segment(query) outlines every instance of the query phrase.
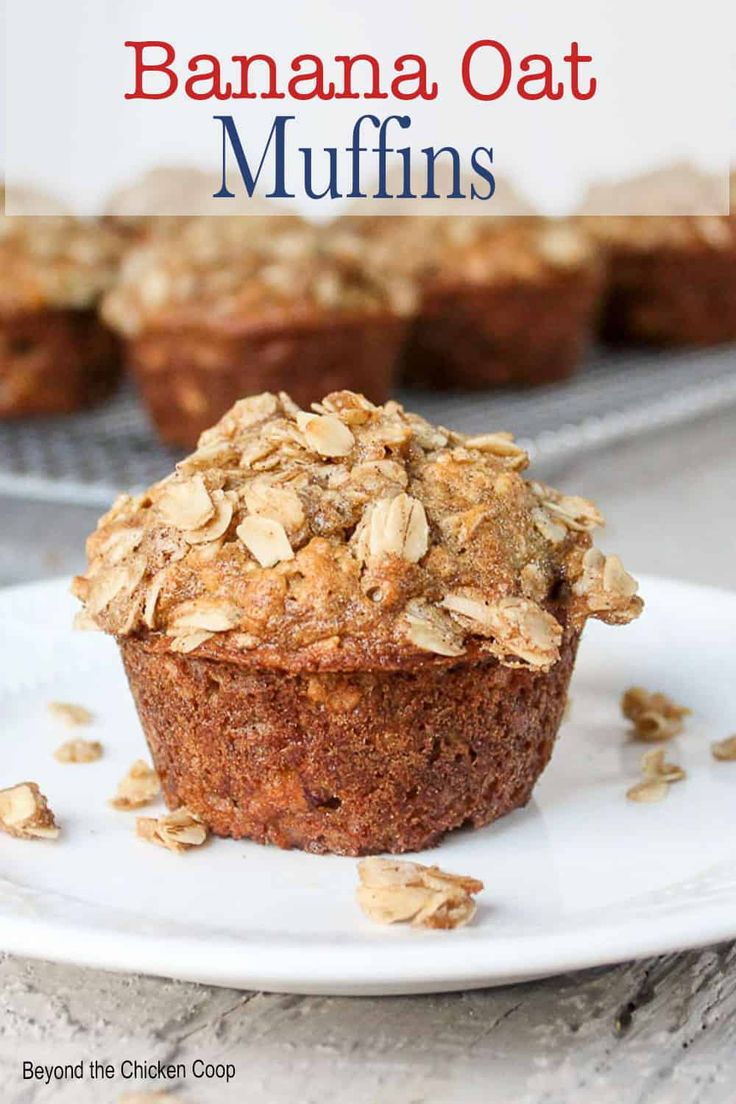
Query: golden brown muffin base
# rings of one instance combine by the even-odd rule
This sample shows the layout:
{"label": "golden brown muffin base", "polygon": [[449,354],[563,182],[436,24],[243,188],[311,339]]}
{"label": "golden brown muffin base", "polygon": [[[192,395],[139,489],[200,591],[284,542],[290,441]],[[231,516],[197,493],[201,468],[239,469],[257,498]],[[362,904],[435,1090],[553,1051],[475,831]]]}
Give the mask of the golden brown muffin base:
{"label": "golden brown muffin base", "polygon": [[101,401],[111,393],[119,379],[121,366],[117,339],[98,319],[94,311],[61,310],[40,310],[0,317],[0,417],[71,413]]}
{"label": "golden brown muffin base", "polygon": [[602,336],[611,343],[642,343],[671,346],[712,345],[736,340],[736,250],[694,249],[664,249],[646,252],[614,249],[609,256],[608,289],[602,317]]}
{"label": "golden brown muffin base", "polygon": [[143,639],[122,638],[118,641],[134,698],[169,807],[185,805],[201,816],[215,834],[310,851],[351,855],[418,850],[435,845],[447,831],[465,825],[480,827],[527,803],[537,779],[548,762],[564,708],[578,637],[568,630],[559,662],[548,673],[501,666],[492,658],[471,662],[443,661],[418,669],[310,675],[264,670],[161,651]]}
{"label": "golden brown muffin base", "polygon": [[406,321],[390,314],[349,317],[248,328],[243,332],[183,326],[146,331],[130,343],[127,356],[159,436],[170,444],[194,447],[200,434],[216,422],[237,400],[248,394],[285,390],[303,408],[330,392],[348,388],[364,394],[373,402],[383,403],[389,395],[394,377],[394,369],[406,328]]}
{"label": "golden brown muffin base", "polygon": [[439,389],[479,389],[508,386],[537,386],[567,377],[577,369],[593,330],[601,284],[597,272],[592,271],[558,274],[539,281],[498,283],[482,285],[448,284],[425,290],[421,307],[410,333],[403,359],[403,373],[407,383]]}

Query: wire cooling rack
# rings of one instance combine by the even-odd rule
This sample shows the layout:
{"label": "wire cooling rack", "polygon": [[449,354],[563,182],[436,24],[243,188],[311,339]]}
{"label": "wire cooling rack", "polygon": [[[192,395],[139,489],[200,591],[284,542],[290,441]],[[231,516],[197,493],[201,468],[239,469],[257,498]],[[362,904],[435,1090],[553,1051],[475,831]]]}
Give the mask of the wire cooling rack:
{"label": "wire cooling rack", "polygon": [[[525,392],[461,393],[402,392],[399,396],[406,406],[439,423],[470,432],[509,428],[529,451],[538,465],[638,434],[672,426],[736,401],[736,345],[713,350],[673,354],[601,353],[591,356],[583,372],[568,381]],[[106,507],[118,491],[141,489],[168,472],[178,455],[159,444],[132,388],[126,388],[110,403],[92,412],[59,418],[0,423],[0,494],[42,500]]]}

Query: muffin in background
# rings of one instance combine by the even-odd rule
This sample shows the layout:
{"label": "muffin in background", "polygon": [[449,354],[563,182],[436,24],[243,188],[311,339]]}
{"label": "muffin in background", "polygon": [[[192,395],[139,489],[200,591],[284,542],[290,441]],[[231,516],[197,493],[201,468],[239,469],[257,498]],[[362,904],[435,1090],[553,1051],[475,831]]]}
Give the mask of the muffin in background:
{"label": "muffin in background", "polygon": [[[619,183],[591,188],[581,210],[580,225],[605,254],[606,284],[600,323],[601,337],[613,344],[645,344],[661,346],[707,346],[736,340],[736,217],[697,214],[718,202],[719,182],[684,164]],[[634,208],[645,213],[636,216],[616,213]],[[603,209],[611,213],[604,215],[590,214]],[[732,181],[732,208],[735,189]]]}
{"label": "muffin in background", "polygon": [[137,497],[121,496],[87,541],[88,569],[74,584],[84,624],[115,636],[168,805],[188,807],[217,834],[311,851],[350,854],[415,850],[435,844],[452,828],[484,825],[526,803],[552,752],[580,635],[588,617],[623,625],[642,610],[636,584],[615,555],[605,556],[592,545],[591,531],[603,521],[593,504],[521,477],[528,457],[505,432],[470,437],[435,426],[393,402],[377,407],[358,394],[339,391],[305,412],[284,395],[262,394],[238,402],[170,476]]}
{"label": "muffin in background", "polygon": [[358,388],[375,401],[386,399],[393,381],[394,369],[414,300],[410,281],[368,257],[368,251],[349,237],[320,230],[294,219],[203,218],[189,219],[175,236],[156,236],[127,253],[118,283],[103,301],[103,318],[126,339],[127,358],[160,437],[171,444],[189,446],[242,395],[261,390],[288,390],[304,406],[329,389]]}
{"label": "muffin in background", "polygon": [[119,258],[119,243],[115,235],[94,220],[81,220],[68,216],[1,215],[0,220],[0,417],[69,413],[93,404],[111,393],[120,375],[119,345],[110,330],[98,319],[97,306],[102,293],[112,284]]}
{"label": "muffin in background", "polygon": [[216,175],[193,166],[173,165],[159,167],[149,170],[111,194],[105,204],[105,221],[128,243],[142,242],[153,236],[176,236],[193,218],[245,216],[253,219],[251,230],[258,234],[267,226],[285,225],[287,229],[302,221],[293,209],[276,202],[241,194],[230,200],[215,199],[213,194],[220,185]]}
{"label": "muffin in background", "polygon": [[[411,384],[435,388],[482,389],[507,386],[528,387],[563,379],[576,371],[593,333],[601,285],[598,251],[572,223],[541,218],[504,218],[460,217],[415,219],[403,230],[403,236],[414,239],[420,289],[420,306],[408,336],[402,362],[404,377]],[[411,256],[411,240],[402,247],[397,240],[394,246]]]}
{"label": "muffin in background", "polygon": [[[335,226],[362,239],[375,254],[383,251],[386,261],[418,283],[419,305],[408,334],[402,360],[403,377],[408,383],[435,389],[475,389],[542,384],[568,376],[580,365],[582,353],[592,333],[600,286],[600,267],[596,248],[572,223],[539,217],[523,193],[504,177],[498,177],[493,198],[484,203],[447,199],[454,183],[446,164],[438,171],[436,188],[443,198],[433,201],[426,216],[399,214],[407,205],[399,200],[386,200],[370,205],[390,217],[354,213],[358,210],[371,211],[365,200],[350,205]],[[389,191],[401,191],[401,181],[395,173]],[[471,184],[465,179],[460,188],[469,197]]]}

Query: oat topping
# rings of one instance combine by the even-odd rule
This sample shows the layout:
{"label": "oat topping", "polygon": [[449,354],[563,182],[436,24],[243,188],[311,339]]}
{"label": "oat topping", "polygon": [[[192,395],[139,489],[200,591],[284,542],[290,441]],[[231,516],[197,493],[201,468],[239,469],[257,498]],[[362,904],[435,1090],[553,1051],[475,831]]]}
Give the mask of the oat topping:
{"label": "oat topping", "polygon": [[607,613],[609,621],[614,623],[620,619],[624,621],[630,620],[630,609],[637,590],[636,580],[626,571],[617,555],[605,555],[593,546],[585,552],[582,559],[582,571],[573,587],[575,594],[584,597],[593,615]]}
{"label": "oat topping", "polygon": [[103,750],[101,742],[79,739],[73,739],[62,744],[54,753],[54,757],[61,763],[88,763],[98,760],[102,755]]}
{"label": "oat topping", "polygon": [[583,532],[590,531],[605,524],[604,519],[594,504],[583,497],[563,494],[548,486],[534,481],[530,486],[533,492],[540,500],[543,511],[567,530]]}
{"label": "oat topping", "polygon": [[0,791],[0,829],[17,838],[30,839],[56,839],[61,832],[46,799],[35,782],[24,782]]}
{"label": "oat topping", "polygon": [[283,525],[280,521],[257,514],[247,515],[235,531],[249,551],[263,568],[269,568],[280,562],[294,558],[294,553]]}
{"label": "oat topping", "polygon": [[615,555],[604,555],[592,546],[591,531],[604,520],[591,502],[522,478],[528,457],[506,432],[467,436],[431,424],[392,401],[379,408],[352,392],[335,392],[304,412],[286,395],[265,394],[243,399],[200,439],[197,450],[168,477],[138,497],[120,496],[87,541],[88,569],[72,586],[95,626],[118,636],[144,634],[157,649],[225,658],[238,663],[294,669],[343,669],[448,662],[460,656],[546,670],[556,662],[565,632],[580,629],[588,616],[619,624],[635,618],[642,607],[636,584]]}
{"label": "oat topping", "polygon": [[418,563],[427,552],[429,543],[429,532],[426,514],[422,503],[402,492],[392,497],[382,498],[366,509],[362,519],[360,537],[356,542],[356,550],[363,561],[378,560],[384,556],[394,555],[411,563]]}
{"label": "oat topping", "polygon": [[677,251],[697,248],[722,252],[736,250],[736,231],[731,220],[726,215],[638,216],[613,215],[585,219],[583,225],[592,238],[614,252],[622,250],[644,253],[660,249]]}
{"label": "oat topping", "polygon": [[172,629],[177,633],[192,630],[202,630],[212,633],[227,631],[236,627],[239,621],[239,612],[236,607],[224,601],[218,601],[202,598],[183,604],[178,608],[176,616],[172,623]]}
{"label": "oat topping", "polygon": [[160,782],[156,771],[143,760],[136,760],[124,778],[119,782],[115,796],[110,800],[110,804],[116,809],[125,810],[140,808],[154,801],[160,795]]}
{"label": "oat topping", "polygon": [[296,423],[303,435],[307,448],[324,457],[343,457],[349,455],[355,444],[355,439],[349,427],[333,414],[314,414],[298,411],[296,415]]}
{"label": "oat topping", "polygon": [[473,897],[484,889],[483,883],[477,879],[448,873],[435,866],[429,867],[411,862],[371,857],[360,861],[358,865],[360,884],[357,891],[358,904],[370,919],[382,924],[409,922],[415,927],[446,929],[463,926],[472,920],[478,908]]}
{"label": "oat topping", "polygon": [[84,309],[91,307],[105,290],[111,286],[119,262],[120,245],[116,235],[98,222],[90,219],[77,219],[66,215],[50,216],[4,216],[4,189],[0,189],[0,315],[49,307]]}
{"label": "oat topping", "polygon": [[625,718],[632,722],[634,738],[647,742],[653,742],[669,740],[680,733],[684,726],[684,718],[691,713],[690,709],[676,704],[665,694],[658,692],[651,693],[640,687],[630,687],[623,695],[621,701],[621,710]]}
{"label": "oat topping", "polygon": [[401,316],[411,313],[416,299],[412,280],[372,245],[359,249],[354,235],[287,219],[218,218],[194,217],[182,223],[175,234],[152,234],[126,254],[116,285],[103,300],[103,315],[112,327],[131,337],[149,326],[176,324],[180,320],[247,325],[250,318],[260,327],[288,311],[290,316],[388,312]]}
{"label": "oat topping", "polygon": [[201,475],[195,475],[191,478],[169,483],[165,488],[157,504],[157,508],[164,522],[184,532],[200,529],[211,520],[215,512],[215,506]]}
{"label": "oat topping", "polygon": [[511,433],[505,431],[467,437],[464,443],[466,448],[486,452],[498,457],[504,458],[508,462],[508,466],[516,470],[524,470],[528,464],[528,453],[515,442]]}
{"label": "oat topping", "polygon": [[[622,250],[642,253],[662,249],[678,251],[696,248],[723,251],[736,250],[736,222],[727,215],[703,215],[702,211],[717,209],[723,202],[722,184],[717,175],[702,172],[689,163],[679,163],[622,181],[600,183],[590,189],[580,209],[580,214],[586,217],[579,220],[581,227],[595,240],[614,251]],[[626,214],[632,210],[638,211],[636,215]]]}
{"label": "oat topping", "polygon": [[407,640],[423,651],[438,655],[451,657],[462,655],[464,651],[459,634],[448,617],[439,609],[417,600],[410,604],[405,615],[405,631]]}
{"label": "oat topping", "polygon": [[720,741],[715,742],[711,744],[711,752],[714,758],[721,761],[736,761],[736,734]]}
{"label": "oat topping", "polygon": [[198,815],[183,807],[158,818],[138,817],[136,823],[137,836],[174,852],[182,852],[201,845],[206,841],[208,832]]}
{"label": "oat topping", "polygon": [[584,231],[573,222],[531,217],[499,218],[455,215],[428,219],[421,216],[385,219],[351,219],[348,228],[369,246],[374,256],[387,256],[393,269],[418,279],[424,291],[448,285],[517,282],[542,282],[552,275],[568,272],[598,272],[598,250]]}

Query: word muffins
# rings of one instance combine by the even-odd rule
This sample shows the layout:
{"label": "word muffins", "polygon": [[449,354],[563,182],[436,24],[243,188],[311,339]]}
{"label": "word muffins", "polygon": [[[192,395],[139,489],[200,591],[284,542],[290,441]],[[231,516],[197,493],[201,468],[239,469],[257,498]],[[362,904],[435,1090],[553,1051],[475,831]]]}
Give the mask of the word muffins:
{"label": "word muffins", "polygon": [[187,806],[216,833],[317,852],[348,854],[421,850],[460,825],[481,826],[526,803],[552,751],[582,628],[589,616],[617,625],[637,617],[642,605],[635,582],[617,559],[595,550],[589,533],[603,521],[592,503],[522,478],[528,457],[505,432],[469,437],[433,425],[392,403],[377,407],[360,395],[342,391],[303,411],[288,396],[265,393],[236,403],[175,472],[139,497],[121,496],[88,540],[89,569],[73,583],[83,623],[115,635],[167,803]]}

